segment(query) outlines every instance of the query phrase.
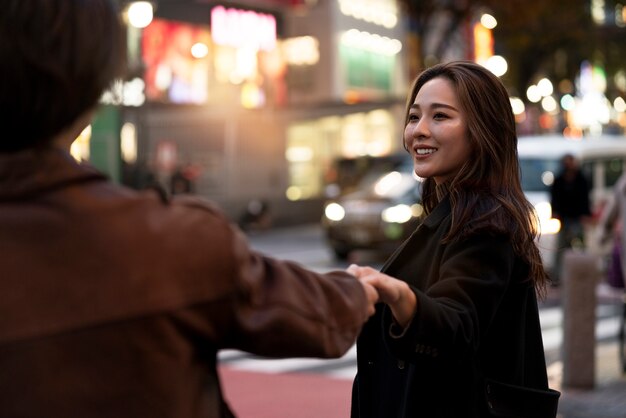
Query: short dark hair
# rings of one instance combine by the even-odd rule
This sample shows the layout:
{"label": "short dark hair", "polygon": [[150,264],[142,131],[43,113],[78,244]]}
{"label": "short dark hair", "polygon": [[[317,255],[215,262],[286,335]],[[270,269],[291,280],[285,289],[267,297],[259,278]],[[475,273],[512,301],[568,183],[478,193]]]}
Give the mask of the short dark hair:
{"label": "short dark hair", "polygon": [[96,105],[103,92],[123,71],[125,59],[124,37],[117,7],[113,0],[3,0],[0,11],[0,152],[12,152],[46,143],[87,111]]}

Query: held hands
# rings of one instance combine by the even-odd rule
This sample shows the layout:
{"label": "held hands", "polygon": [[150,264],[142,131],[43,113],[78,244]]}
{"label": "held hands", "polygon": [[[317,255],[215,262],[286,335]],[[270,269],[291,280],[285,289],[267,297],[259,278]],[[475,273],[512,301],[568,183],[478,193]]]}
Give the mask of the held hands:
{"label": "held hands", "polygon": [[401,327],[406,327],[412,318],[416,310],[417,304],[416,296],[410,288],[407,283],[382,273],[370,267],[363,267],[352,264],[347,268],[347,272],[357,277],[365,287],[369,299],[370,295],[367,287],[372,286],[377,293],[378,301],[385,303],[389,306],[395,319]]}
{"label": "held hands", "polygon": [[368,317],[372,316],[375,312],[375,305],[379,300],[379,294],[377,290],[373,286],[362,281],[359,281],[363,287],[365,291],[368,303],[368,309],[367,311]]}

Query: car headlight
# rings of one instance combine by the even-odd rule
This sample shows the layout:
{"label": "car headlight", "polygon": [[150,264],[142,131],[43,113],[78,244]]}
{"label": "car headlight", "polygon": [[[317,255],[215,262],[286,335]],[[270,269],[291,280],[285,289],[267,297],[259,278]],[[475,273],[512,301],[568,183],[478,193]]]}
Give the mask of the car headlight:
{"label": "car headlight", "polygon": [[331,203],[326,206],[324,211],[326,218],[332,221],[341,221],[345,216],[345,210],[340,204],[336,203]]}
{"label": "car headlight", "polygon": [[405,204],[400,204],[395,206],[387,208],[382,212],[381,216],[384,221],[390,223],[403,223],[407,222],[412,218],[413,214],[411,207]]}

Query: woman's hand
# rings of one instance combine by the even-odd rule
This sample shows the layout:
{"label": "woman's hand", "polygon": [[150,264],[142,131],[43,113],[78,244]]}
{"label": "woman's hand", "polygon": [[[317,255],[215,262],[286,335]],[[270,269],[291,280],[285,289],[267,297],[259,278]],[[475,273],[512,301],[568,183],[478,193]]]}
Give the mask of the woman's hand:
{"label": "woman's hand", "polygon": [[370,267],[363,267],[352,264],[347,268],[347,272],[354,275],[365,284],[373,286],[378,292],[379,300],[389,306],[396,321],[400,326],[404,328],[408,325],[416,310],[417,304],[416,296],[410,288],[407,283],[382,273]]}
{"label": "woman's hand", "polygon": [[363,281],[359,280],[364,289],[367,298],[368,304],[368,317],[371,317],[375,312],[375,304],[379,302],[379,296],[378,292],[375,287]]}

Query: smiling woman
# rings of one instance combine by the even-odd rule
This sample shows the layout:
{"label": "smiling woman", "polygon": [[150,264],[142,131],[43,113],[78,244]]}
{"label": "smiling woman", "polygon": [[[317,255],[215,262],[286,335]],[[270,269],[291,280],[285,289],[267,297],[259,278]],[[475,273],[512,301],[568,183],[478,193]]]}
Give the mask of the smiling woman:
{"label": "smiling woman", "polygon": [[518,417],[555,417],[559,393],[549,389],[538,313],[536,293],[544,290],[547,279],[534,239],[535,235],[533,211],[521,188],[514,117],[507,92],[499,79],[482,66],[468,62],[451,62],[429,68],[417,77],[408,96],[405,121],[404,146],[411,156],[415,174],[423,178],[421,195],[425,218],[389,259],[380,272],[370,267],[353,265],[347,270],[378,289],[382,303],[361,333],[357,343],[358,371],[353,388],[352,418],[457,417],[513,416]]}
{"label": "smiling woman", "polygon": [[435,78],[425,83],[416,96],[414,102],[410,107],[408,118],[404,133],[405,148],[409,150],[414,159],[415,171],[417,175],[424,178],[432,177],[439,185],[454,176],[471,157],[471,149],[469,140],[466,133],[467,129],[465,117],[461,110],[461,106],[450,81],[444,78]]}

